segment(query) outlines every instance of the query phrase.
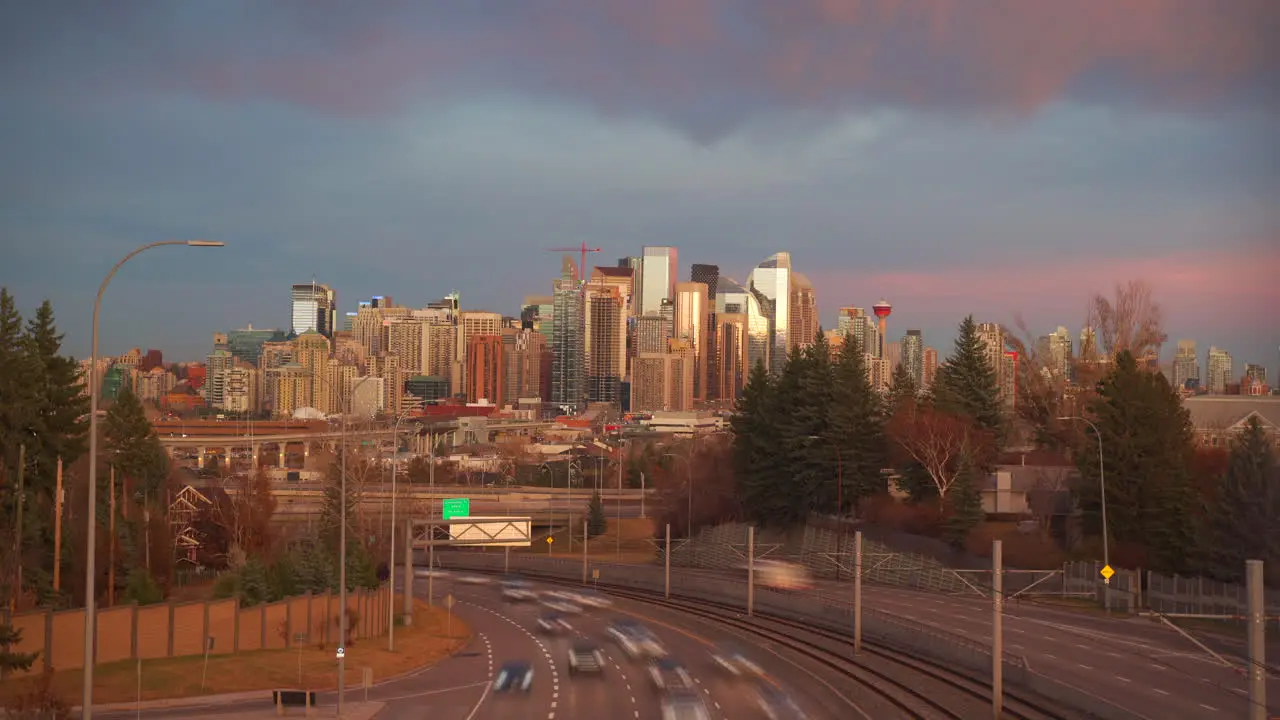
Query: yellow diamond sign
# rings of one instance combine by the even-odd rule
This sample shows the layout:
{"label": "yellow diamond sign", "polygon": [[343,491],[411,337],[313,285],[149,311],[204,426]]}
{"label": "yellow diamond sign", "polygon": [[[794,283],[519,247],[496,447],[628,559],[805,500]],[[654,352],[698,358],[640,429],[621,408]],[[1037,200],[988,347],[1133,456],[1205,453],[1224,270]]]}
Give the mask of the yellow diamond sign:
{"label": "yellow diamond sign", "polygon": [[1106,580],[1110,580],[1115,573],[1114,569],[1110,566],[1106,564],[1100,571],[1101,576]]}
{"label": "yellow diamond sign", "polygon": [[546,543],[551,545],[554,541],[553,537],[548,536],[546,539]]}

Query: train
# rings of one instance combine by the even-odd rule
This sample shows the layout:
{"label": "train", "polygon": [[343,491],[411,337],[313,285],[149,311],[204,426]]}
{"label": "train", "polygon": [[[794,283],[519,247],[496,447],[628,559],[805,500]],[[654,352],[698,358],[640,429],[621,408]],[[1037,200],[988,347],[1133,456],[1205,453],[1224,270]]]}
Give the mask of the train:
{"label": "train", "polygon": [[799,591],[811,589],[814,585],[813,579],[807,568],[796,563],[774,560],[756,560],[755,565],[755,580],[760,586],[776,590],[791,591]]}

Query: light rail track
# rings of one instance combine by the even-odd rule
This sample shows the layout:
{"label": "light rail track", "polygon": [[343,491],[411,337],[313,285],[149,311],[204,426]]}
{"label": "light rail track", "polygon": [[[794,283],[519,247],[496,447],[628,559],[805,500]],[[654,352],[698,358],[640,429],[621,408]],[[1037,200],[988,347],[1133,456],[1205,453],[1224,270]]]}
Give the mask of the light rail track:
{"label": "light rail track", "polygon": [[[991,693],[988,683],[933,662],[903,655],[898,651],[863,640],[860,656],[853,655],[850,635],[792,620],[758,612],[751,618],[744,617],[742,608],[730,604],[672,596],[668,601],[658,593],[598,582],[599,589],[612,595],[706,619],[767,641],[839,673],[910,717],[961,720],[985,716],[991,712]],[[1068,714],[1045,706],[1048,701],[1036,702],[1006,690],[1002,717],[1012,720],[1075,720],[1081,716]],[[567,587],[581,587],[581,583],[548,574],[512,568],[512,573],[549,584]],[[501,574],[491,570],[457,568],[483,574]]]}

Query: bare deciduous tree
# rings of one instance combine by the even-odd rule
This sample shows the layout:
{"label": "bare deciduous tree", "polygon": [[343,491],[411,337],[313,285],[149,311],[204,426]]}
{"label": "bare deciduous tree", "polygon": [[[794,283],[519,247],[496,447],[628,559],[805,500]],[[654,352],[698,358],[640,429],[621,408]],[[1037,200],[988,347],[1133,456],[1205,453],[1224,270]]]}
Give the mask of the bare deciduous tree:
{"label": "bare deciduous tree", "polygon": [[[1157,353],[1168,338],[1163,329],[1163,309],[1153,298],[1151,287],[1144,281],[1133,280],[1115,287],[1113,298],[1107,298],[1101,293],[1094,295],[1085,324],[1096,332],[1097,346],[1091,351],[1102,357],[1112,357],[1119,352],[1127,350],[1140,360],[1151,353]],[[1083,356],[1087,348],[1081,348]]]}
{"label": "bare deciduous tree", "polygon": [[919,464],[928,474],[936,486],[939,498],[945,499],[949,491],[965,470],[965,464],[983,456],[991,447],[991,439],[966,419],[922,405],[908,404],[895,413],[889,424],[888,433],[895,450],[904,458]]}

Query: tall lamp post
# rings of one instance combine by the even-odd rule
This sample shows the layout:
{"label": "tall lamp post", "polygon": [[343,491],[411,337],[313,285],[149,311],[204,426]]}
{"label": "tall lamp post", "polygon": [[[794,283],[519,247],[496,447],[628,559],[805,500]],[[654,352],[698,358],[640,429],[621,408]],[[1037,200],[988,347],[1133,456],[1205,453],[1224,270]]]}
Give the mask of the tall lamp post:
{"label": "tall lamp post", "polygon": [[87,720],[92,717],[94,670],[95,656],[94,651],[96,627],[96,536],[96,495],[98,392],[96,378],[99,338],[99,320],[102,300],[107,287],[118,270],[133,257],[147,250],[161,246],[180,245],[191,247],[221,247],[225,244],[220,241],[194,240],[172,240],[155,242],[143,245],[133,250],[116,263],[103,280],[98,291],[93,309],[91,343],[91,360],[88,376],[87,388],[90,395],[89,436],[89,459],[86,566],[84,637],[84,660],[82,702],[82,719]]}
{"label": "tall lamp post", "polygon": [[[1105,471],[1103,452],[1103,442],[1101,432],[1095,423],[1083,416],[1063,416],[1056,418],[1060,421],[1079,421],[1085,423],[1092,428],[1097,438],[1099,458],[1100,506],[1101,514],[1104,566],[1109,568],[1109,529],[1107,521]],[[1109,577],[1104,577],[1104,601],[1107,612],[1111,610]]]}
{"label": "tall lamp post", "polygon": [[[353,385],[351,395],[344,398],[341,431],[341,479],[340,496],[341,500],[340,523],[340,579],[340,642],[345,646],[347,640],[348,626],[347,548],[347,528],[348,524],[347,511],[348,502],[347,497],[347,439],[348,419],[356,392],[366,381],[383,379],[375,376],[367,376],[362,378]],[[341,653],[337,658],[338,669],[337,717],[342,717],[345,698],[345,653]]]}
{"label": "tall lamp post", "polygon": [[692,467],[688,457],[665,452],[664,457],[670,457],[674,459],[681,459],[685,461],[687,477],[687,505],[686,532],[686,537],[692,540],[692,516],[693,494]]}
{"label": "tall lamp post", "polygon": [[388,636],[388,652],[394,652],[395,599],[394,595],[395,575],[395,554],[397,502],[397,475],[400,431],[400,424],[408,414],[402,414],[396,418],[393,428],[393,450],[391,480],[391,507],[389,560],[388,565],[390,580],[390,589],[388,593],[389,617]]}

